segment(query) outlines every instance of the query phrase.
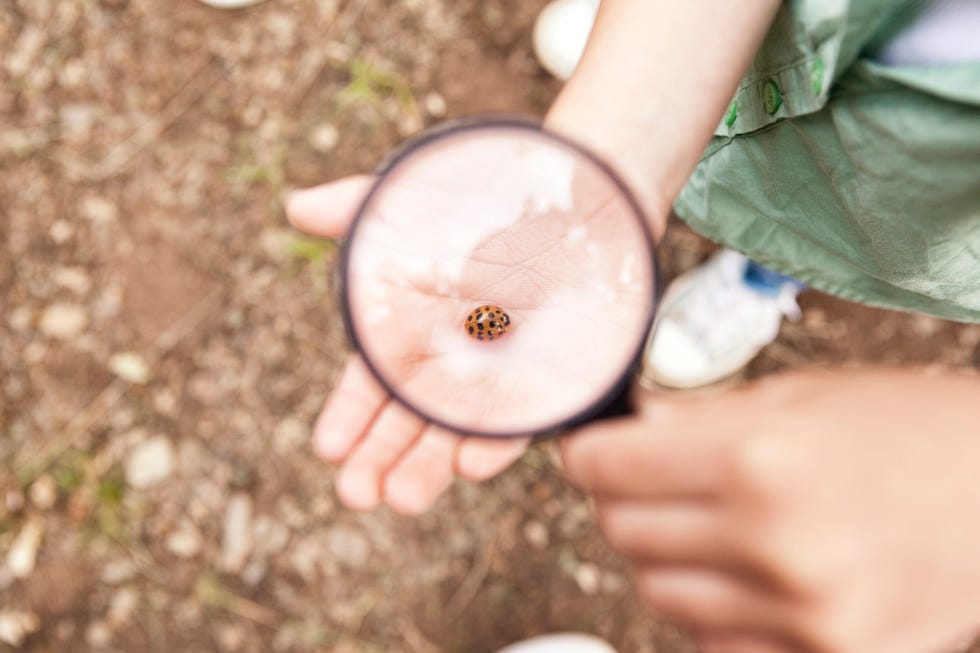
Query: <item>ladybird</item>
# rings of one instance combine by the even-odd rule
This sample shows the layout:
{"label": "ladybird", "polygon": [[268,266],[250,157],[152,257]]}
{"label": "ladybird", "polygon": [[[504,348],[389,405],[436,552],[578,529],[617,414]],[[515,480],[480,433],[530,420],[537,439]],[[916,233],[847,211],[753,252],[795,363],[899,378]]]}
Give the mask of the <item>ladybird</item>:
{"label": "ladybird", "polygon": [[484,305],[474,309],[468,314],[464,323],[464,328],[470,336],[481,341],[487,340],[491,341],[507,332],[510,325],[510,317],[499,306],[489,305]]}

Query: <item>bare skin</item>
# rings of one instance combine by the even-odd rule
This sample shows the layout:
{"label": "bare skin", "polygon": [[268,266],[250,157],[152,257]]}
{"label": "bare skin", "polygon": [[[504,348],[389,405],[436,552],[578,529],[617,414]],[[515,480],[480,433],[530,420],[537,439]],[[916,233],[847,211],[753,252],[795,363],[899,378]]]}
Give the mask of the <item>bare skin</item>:
{"label": "bare skin", "polygon": [[[371,510],[385,502],[400,513],[413,514],[424,512],[457,474],[476,481],[492,477],[511,463],[527,446],[523,441],[464,440],[425,422],[391,400],[367,369],[358,355],[349,361],[317,422],[313,437],[314,451],[327,462],[344,464],[337,482],[337,492],[346,505],[354,509]],[[353,177],[314,189],[292,194],[287,209],[291,222],[310,234],[332,238],[342,237],[371,182],[370,177]]]}
{"label": "bare skin", "polygon": [[926,653],[964,644],[980,625],[980,569],[974,559],[980,539],[980,496],[976,483],[980,447],[976,403],[980,390],[978,377],[891,369],[858,372],[783,374],[718,397],[643,396],[637,417],[590,426],[563,442],[563,459],[568,477],[595,496],[599,521],[610,543],[635,563],[638,590],[654,609],[690,625],[705,653],[811,653],[825,652]]}
{"label": "bare skin", "polygon": [[[617,294],[598,319],[580,315],[582,303],[548,304],[545,291],[551,280],[563,278],[582,286],[581,276],[618,277],[622,255],[598,262],[600,270],[585,270],[582,257],[564,237],[566,231],[559,220],[519,221],[512,230],[500,233],[480,245],[462,271],[457,297],[442,297],[432,279],[422,278],[406,286],[402,271],[381,269],[374,281],[385,286],[397,312],[444,316],[435,323],[457,325],[471,309],[493,299],[503,301],[514,322],[509,333],[491,346],[517,349],[524,352],[513,357],[515,364],[535,365],[534,353],[563,335],[552,330],[534,331],[522,327],[523,323],[591,321],[591,327],[609,332],[611,337],[599,339],[585,352],[576,338],[567,349],[578,352],[573,362],[590,370],[591,375],[563,374],[560,383],[547,383],[554,400],[564,403],[569,393],[592,397],[602,380],[595,373],[606,368],[616,381],[627,361],[615,362],[623,336],[608,326],[616,312],[632,313],[646,301],[649,285],[617,286]],[[352,509],[373,509],[383,500],[396,510],[410,514],[425,510],[456,474],[478,480],[491,476],[512,462],[526,447],[526,441],[498,442],[455,438],[436,426],[426,424],[387,397],[359,357],[353,357],[327,403],[314,431],[314,449],[324,460],[345,464],[336,487],[341,498]],[[366,177],[349,179],[291,196],[288,209],[292,222],[308,233],[335,238],[342,236],[372,179]],[[638,241],[634,218],[622,215],[623,201],[610,201],[605,190],[585,189],[582,206],[582,238],[604,243],[603,252],[629,252]],[[399,330],[396,338],[385,328],[376,331],[374,340],[387,350],[379,358],[390,363],[387,377],[424,387],[434,349],[428,331]],[[470,400],[467,387],[453,387],[453,398],[441,397],[448,404],[462,404],[474,420],[485,402],[525,402],[529,394],[538,410],[544,398],[521,387],[477,388],[478,404]],[[459,329],[438,340],[458,340],[448,346],[482,348]],[[401,232],[388,235],[413,252],[424,246]],[[537,374],[534,368],[511,370],[523,382]],[[391,252],[391,242],[380,243],[380,251]],[[573,359],[551,362],[559,368]],[[573,384],[575,377],[583,380],[581,389]],[[364,332],[371,334],[371,326],[363,325]],[[436,380],[431,387],[446,387]]]}
{"label": "bare skin", "polygon": [[[599,519],[611,543],[636,564],[638,587],[653,609],[688,624],[706,653],[924,653],[955,644],[980,626],[980,576],[974,555],[980,545],[980,498],[975,485],[980,446],[976,405],[980,384],[976,378],[895,370],[854,373],[778,375],[734,392],[710,398],[644,397],[636,417],[585,427],[567,439],[562,452],[570,479],[595,495]],[[716,0],[677,4],[662,0],[604,0],[585,58],[547,117],[547,125],[597,150],[629,181],[644,204],[654,233],[661,234],[670,206],[700,156],[780,3],[774,0],[745,4]],[[344,465],[337,489],[347,505],[366,510],[382,503],[413,514],[427,508],[456,475],[484,479],[509,466],[526,444],[458,440],[407,415],[388,400],[354,358],[324,409],[313,439],[319,456]],[[361,176],[293,195],[287,208],[295,225],[313,234],[340,237],[369,182]]]}
{"label": "bare skin", "polygon": [[[645,0],[615,0],[604,2],[589,46],[576,73],[550,111],[545,125],[596,150],[626,178],[643,204],[657,239],[663,233],[669,208],[710,137],[779,4],[774,0],[756,3],[747,8],[718,0],[706,3],[674,3]],[[357,358],[352,359],[327,403],[314,431],[314,450],[326,461],[344,465],[336,486],[341,499],[352,509],[370,510],[385,502],[397,511],[412,514],[424,512],[457,475],[477,481],[492,477],[510,465],[526,449],[526,443],[459,440],[437,428],[425,424],[388,399]],[[286,214],[297,227],[309,233],[332,238],[342,237],[372,180],[359,175],[291,195]],[[636,147],[638,143],[657,144],[648,148]],[[713,34],[707,42],[696,35]]]}
{"label": "bare skin", "polygon": [[[475,149],[454,149],[459,154],[439,158],[435,168],[426,165],[426,153],[385,181],[350,240],[346,285],[352,325],[360,350],[389,388],[424,414],[463,429],[496,434],[547,430],[594,401],[603,391],[619,382],[646,330],[652,307],[653,270],[642,224],[614,184],[585,158],[553,177],[568,184],[548,200],[519,163],[484,164],[487,153],[474,138],[526,153],[531,141],[555,155],[562,146],[525,130],[506,137],[494,132],[464,136]],[[489,333],[495,322],[463,328],[464,317],[489,304],[501,304],[512,322],[506,334]],[[455,177],[466,165],[474,165],[470,173]],[[495,186],[487,190],[487,178],[493,178]]]}

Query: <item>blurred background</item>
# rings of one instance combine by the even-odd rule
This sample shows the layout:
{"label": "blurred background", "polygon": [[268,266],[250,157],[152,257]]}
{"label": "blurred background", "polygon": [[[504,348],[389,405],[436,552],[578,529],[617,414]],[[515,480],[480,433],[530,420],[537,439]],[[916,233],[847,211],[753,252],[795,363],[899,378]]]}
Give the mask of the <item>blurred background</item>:
{"label": "blurred background", "polygon": [[[337,246],[300,235],[285,224],[280,201],[282,191],[369,169],[397,142],[443,119],[497,110],[542,115],[559,88],[533,60],[530,31],[543,0],[271,0],[240,11],[220,11],[191,0],[0,0],[0,651],[175,651],[488,652],[524,636],[569,629],[598,633],[626,653],[679,653],[689,650],[680,631],[647,615],[631,593],[628,570],[604,547],[584,498],[566,485],[545,448],[535,448],[500,478],[482,485],[459,482],[423,518],[351,513],[338,504],[332,492],[332,471],[311,457],[308,430],[347,353],[341,322],[330,288]],[[980,328],[866,309],[809,292],[802,322],[789,324],[748,370],[751,377],[790,367],[877,362],[980,366]],[[675,222],[664,245],[669,276],[704,259],[714,247]]]}

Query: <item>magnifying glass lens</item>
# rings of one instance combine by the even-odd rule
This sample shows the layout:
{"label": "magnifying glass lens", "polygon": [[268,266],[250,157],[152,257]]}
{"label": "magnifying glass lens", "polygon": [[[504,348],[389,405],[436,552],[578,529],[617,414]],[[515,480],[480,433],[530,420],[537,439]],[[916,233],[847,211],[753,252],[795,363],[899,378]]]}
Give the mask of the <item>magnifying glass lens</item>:
{"label": "magnifying glass lens", "polygon": [[344,294],[350,331],[368,366],[395,397],[427,419],[460,432],[491,437],[513,437],[546,432],[565,425],[600,407],[630,372],[650,327],[655,302],[656,268],[650,239],[642,214],[624,186],[607,167],[579,147],[525,123],[478,123],[448,129],[415,142],[391,163],[363,204],[347,243],[344,265]]}

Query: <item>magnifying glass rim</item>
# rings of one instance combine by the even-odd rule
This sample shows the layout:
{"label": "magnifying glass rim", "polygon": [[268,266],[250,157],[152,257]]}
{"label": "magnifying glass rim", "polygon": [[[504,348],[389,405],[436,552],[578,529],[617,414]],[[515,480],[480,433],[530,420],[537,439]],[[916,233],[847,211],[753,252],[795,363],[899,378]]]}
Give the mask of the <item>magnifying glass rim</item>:
{"label": "magnifying glass rim", "polygon": [[[623,391],[646,344],[661,294],[660,271],[658,255],[645,212],[628,186],[603,159],[584,146],[565,136],[544,128],[539,119],[506,115],[502,116],[481,116],[448,121],[417,136],[394,150],[375,171],[377,177],[358,209],[341,249],[340,277],[344,324],[353,344],[371,373],[386,391],[405,408],[426,421],[461,435],[481,438],[507,440],[522,438],[537,438],[558,432],[569,425],[581,423],[598,414]],[[473,132],[492,129],[508,129],[531,132],[552,140],[584,156],[609,178],[622,194],[639,223],[649,254],[654,280],[652,301],[645,317],[643,333],[624,373],[599,397],[580,410],[548,426],[532,430],[512,431],[484,431],[463,427],[428,414],[410,401],[389,382],[366,353],[353,321],[350,277],[351,247],[360,224],[378,192],[385,183],[387,175],[413,154],[440,141],[463,132]]]}

